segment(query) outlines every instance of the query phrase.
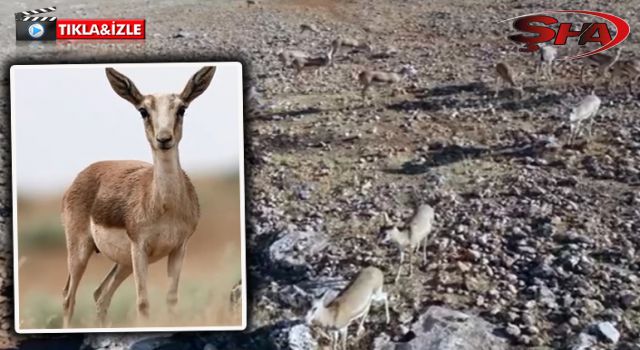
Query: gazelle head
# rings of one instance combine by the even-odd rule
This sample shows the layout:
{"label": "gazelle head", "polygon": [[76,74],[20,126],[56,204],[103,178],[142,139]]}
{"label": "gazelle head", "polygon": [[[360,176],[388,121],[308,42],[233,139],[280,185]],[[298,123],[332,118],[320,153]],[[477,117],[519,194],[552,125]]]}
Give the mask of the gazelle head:
{"label": "gazelle head", "polygon": [[332,295],[331,291],[326,291],[322,297],[313,301],[311,307],[307,313],[305,317],[305,321],[307,325],[311,326],[319,323],[322,324],[323,319],[327,309],[326,307]]}
{"label": "gazelle head", "polygon": [[383,225],[381,229],[382,239],[382,243],[385,244],[392,242],[400,233],[399,228],[393,224],[386,212],[382,213],[383,219]]}
{"label": "gazelle head", "polygon": [[184,114],[190,103],[207,89],[216,71],[216,67],[209,66],[202,68],[192,76],[181,93],[177,94],[155,94],[143,95],[129,78],[112,68],[106,68],[106,74],[109,82],[114,91],[120,96],[134,105],[141,115],[143,120],[147,139],[154,152],[162,152],[177,147],[182,137],[182,125]]}
{"label": "gazelle head", "polygon": [[394,226],[392,227],[383,229],[382,232],[383,237],[382,242],[383,244],[387,244],[396,240],[396,239],[400,234],[401,233],[398,227]]}
{"label": "gazelle head", "polygon": [[577,119],[577,107],[573,106],[568,103],[564,101],[560,101],[561,104],[569,111],[568,115],[565,116],[567,122],[573,127],[573,125]]}

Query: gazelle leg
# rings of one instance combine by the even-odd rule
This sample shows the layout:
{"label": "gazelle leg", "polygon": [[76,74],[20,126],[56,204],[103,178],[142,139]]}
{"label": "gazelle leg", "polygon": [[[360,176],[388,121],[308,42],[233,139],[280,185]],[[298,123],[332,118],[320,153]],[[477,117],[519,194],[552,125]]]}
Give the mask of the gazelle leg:
{"label": "gazelle leg", "polygon": [[427,260],[427,240],[426,236],[423,240],[423,264],[426,264]]}
{"label": "gazelle leg", "polygon": [[570,129],[569,142],[570,145],[573,145],[573,142],[575,138],[577,128],[578,128],[579,123],[575,122],[577,123],[570,125]]}
{"label": "gazelle leg", "polygon": [[612,76],[610,80],[609,78],[606,83],[607,91],[610,92],[612,91],[612,86],[616,87],[615,80],[615,76]]}
{"label": "gazelle leg", "polygon": [[[586,120],[588,121],[585,121],[584,131],[586,132],[584,134],[588,139],[591,135],[591,120]],[[591,119],[590,117],[589,119]]]}
{"label": "gazelle leg", "polygon": [[362,95],[362,99],[365,100],[366,100],[367,96],[370,86],[367,84],[365,84],[364,88],[363,86]]}
{"label": "gazelle leg", "polygon": [[386,323],[388,324],[390,321],[389,307],[388,298],[388,294],[385,292],[381,292],[382,294],[382,298],[384,299],[385,309]]}
{"label": "gazelle leg", "polygon": [[174,313],[178,298],[177,296],[180,274],[182,267],[183,262],[186,249],[186,244],[184,244],[172,252],[170,254],[168,258],[168,266],[167,264],[168,275],[170,279],[170,285],[166,300],[168,309],[170,313]]}
{"label": "gazelle leg", "polygon": [[113,296],[115,292],[122,283],[132,272],[132,267],[118,264],[114,268],[114,273],[112,277],[106,287],[98,297],[96,301],[98,320],[101,326],[105,326],[106,322],[106,318],[107,312],[111,302]]}
{"label": "gazelle leg", "polygon": [[501,85],[501,81],[500,77],[497,77],[496,82],[496,87],[495,89],[494,98],[497,98],[499,95],[499,90]]}
{"label": "gazelle leg", "polygon": [[570,132],[568,143],[569,145],[573,145],[574,132],[573,128]]}
{"label": "gazelle leg", "polygon": [[372,299],[376,301],[376,302],[380,302],[380,301],[384,302],[385,309],[386,323],[388,324],[390,321],[389,313],[388,298],[388,294],[382,290],[382,288],[379,290],[374,294]]}
{"label": "gazelle leg", "polygon": [[592,128],[593,120],[595,116],[591,116],[591,118],[589,118],[588,124],[587,129],[588,127],[588,136],[591,137],[592,135]]}
{"label": "gazelle leg", "polygon": [[149,312],[149,305],[147,287],[148,258],[142,242],[132,242],[131,247],[131,251],[133,266],[133,272],[135,281],[137,301],[138,321],[148,318]]}
{"label": "gazelle leg", "polygon": [[100,284],[94,291],[93,295],[94,301],[98,302],[97,301],[99,297],[102,293],[103,289],[108,285],[115,274],[116,270],[117,270],[118,264],[116,263],[104,278],[102,282]]}
{"label": "gazelle leg", "polygon": [[404,261],[404,251],[402,250],[400,250],[400,261],[398,267],[397,273],[395,278],[394,283],[397,283],[399,279],[401,271]]}
{"label": "gazelle leg", "polygon": [[412,247],[410,250],[409,263],[410,267],[409,268],[409,277],[412,277],[413,273],[413,268],[414,258],[415,248]]}
{"label": "gazelle leg", "polygon": [[356,335],[356,337],[360,337],[365,330],[364,325],[364,323],[370,311],[371,305],[371,300],[364,313],[361,318]]}
{"label": "gazelle leg", "polygon": [[63,293],[63,327],[68,329],[74,312],[76,294],[79,283],[86,269],[88,261],[94,250],[94,244],[89,235],[80,236],[80,238],[75,240],[68,239],[71,236],[78,236],[71,234],[67,234],[67,244],[68,256],[67,260],[69,272],[66,284]]}
{"label": "gazelle leg", "polygon": [[343,350],[347,350],[347,344],[348,330],[348,326],[346,326],[340,331],[342,338],[342,348]]}
{"label": "gazelle leg", "polygon": [[338,331],[334,331],[330,334],[332,334],[331,345],[332,350],[337,350],[339,339],[339,333]]}

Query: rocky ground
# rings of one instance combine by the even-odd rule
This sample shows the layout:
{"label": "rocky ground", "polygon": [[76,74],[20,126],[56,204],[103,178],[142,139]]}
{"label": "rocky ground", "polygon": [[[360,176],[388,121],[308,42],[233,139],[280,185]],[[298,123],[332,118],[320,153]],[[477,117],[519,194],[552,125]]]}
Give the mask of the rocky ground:
{"label": "rocky ground", "polygon": [[[35,349],[45,338],[70,348],[122,348],[127,343],[133,349],[317,348],[329,343],[300,322],[312,298],[331,288],[341,288],[362,266],[375,265],[385,272],[391,304],[391,322],[386,326],[382,309],[374,307],[364,335],[350,341],[351,349],[496,349],[519,348],[558,349],[640,349],[640,190],[640,128],[638,95],[619,87],[612,92],[596,87],[603,104],[593,126],[593,135],[568,146],[567,108],[562,103],[575,104],[591,90],[577,79],[581,62],[558,63],[552,80],[534,77],[534,57],[516,52],[514,45],[505,39],[509,24],[496,24],[503,19],[543,9],[572,8],[612,11],[631,22],[632,34],[624,45],[624,56],[638,56],[637,16],[634,1],[567,1],[381,1],[263,0],[258,6],[247,6],[244,1],[180,4],[175,1],[114,3],[94,5],[58,4],[61,17],[146,17],[148,38],[144,43],[59,43],[48,45],[17,45],[13,41],[13,23],[3,22],[3,93],[1,218],[4,243],[10,242],[8,67],[13,62],[84,62],[240,59],[245,64],[247,83],[254,84],[268,110],[246,117],[250,323],[246,333],[120,336],[17,337],[12,331],[10,251],[5,248],[0,275],[5,294],[1,299],[3,344]],[[417,203],[428,203],[436,209],[436,224],[430,240],[427,263],[419,262],[412,278],[405,276],[393,285],[398,258],[395,247],[381,244],[382,212],[398,224],[407,221]],[[374,60],[363,53],[336,58],[336,66],[324,69],[317,76],[308,71],[296,78],[277,61],[276,50],[294,48],[319,53],[339,34],[365,39],[373,45],[375,54],[393,46],[399,54]],[[352,74],[366,66],[397,71],[404,64],[414,65],[419,74],[406,84],[408,94],[393,96],[390,89],[375,88],[368,103],[361,100]],[[493,98],[494,63],[505,60],[519,72],[526,91],[523,100],[512,99],[509,89]],[[19,2],[2,13],[39,7]],[[301,23],[315,24],[320,33],[300,32]]]}

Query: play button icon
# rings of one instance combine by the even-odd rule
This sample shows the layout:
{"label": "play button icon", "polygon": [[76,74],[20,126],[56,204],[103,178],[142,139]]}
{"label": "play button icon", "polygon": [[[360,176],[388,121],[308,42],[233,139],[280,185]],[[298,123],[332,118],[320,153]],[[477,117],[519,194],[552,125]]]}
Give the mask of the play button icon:
{"label": "play button icon", "polygon": [[36,23],[29,26],[28,31],[29,35],[33,38],[36,39],[41,37],[44,33],[44,29],[42,25],[38,23]]}

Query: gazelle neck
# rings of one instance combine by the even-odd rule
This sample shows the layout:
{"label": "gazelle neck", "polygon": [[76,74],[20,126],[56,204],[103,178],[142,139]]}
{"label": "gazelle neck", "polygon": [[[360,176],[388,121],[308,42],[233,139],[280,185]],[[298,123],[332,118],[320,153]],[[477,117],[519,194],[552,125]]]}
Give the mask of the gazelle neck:
{"label": "gazelle neck", "polygon": [[159,201],[166,204],[175,200],[184,190],[184,185],[182,177],[182,170],[180,165],[177,145],[169,150],[153,150],[153,182],[152,187],[154,200]]}
{"label": "gazelle neck", "polygon": [[324,327],[334,327],[337,320],[336,321],[337,313],[335,307],[322,306],[318,311],[317,319],[320,324]]}
{"label": "gazelle neck", "polygon": [[410,233],[408,229],[407,228],[403,228],[401,229],[396,229],[393,234],[394,238],[399,245],[402,246],[408,245],[410,242],[410,236],[409,238]]}

